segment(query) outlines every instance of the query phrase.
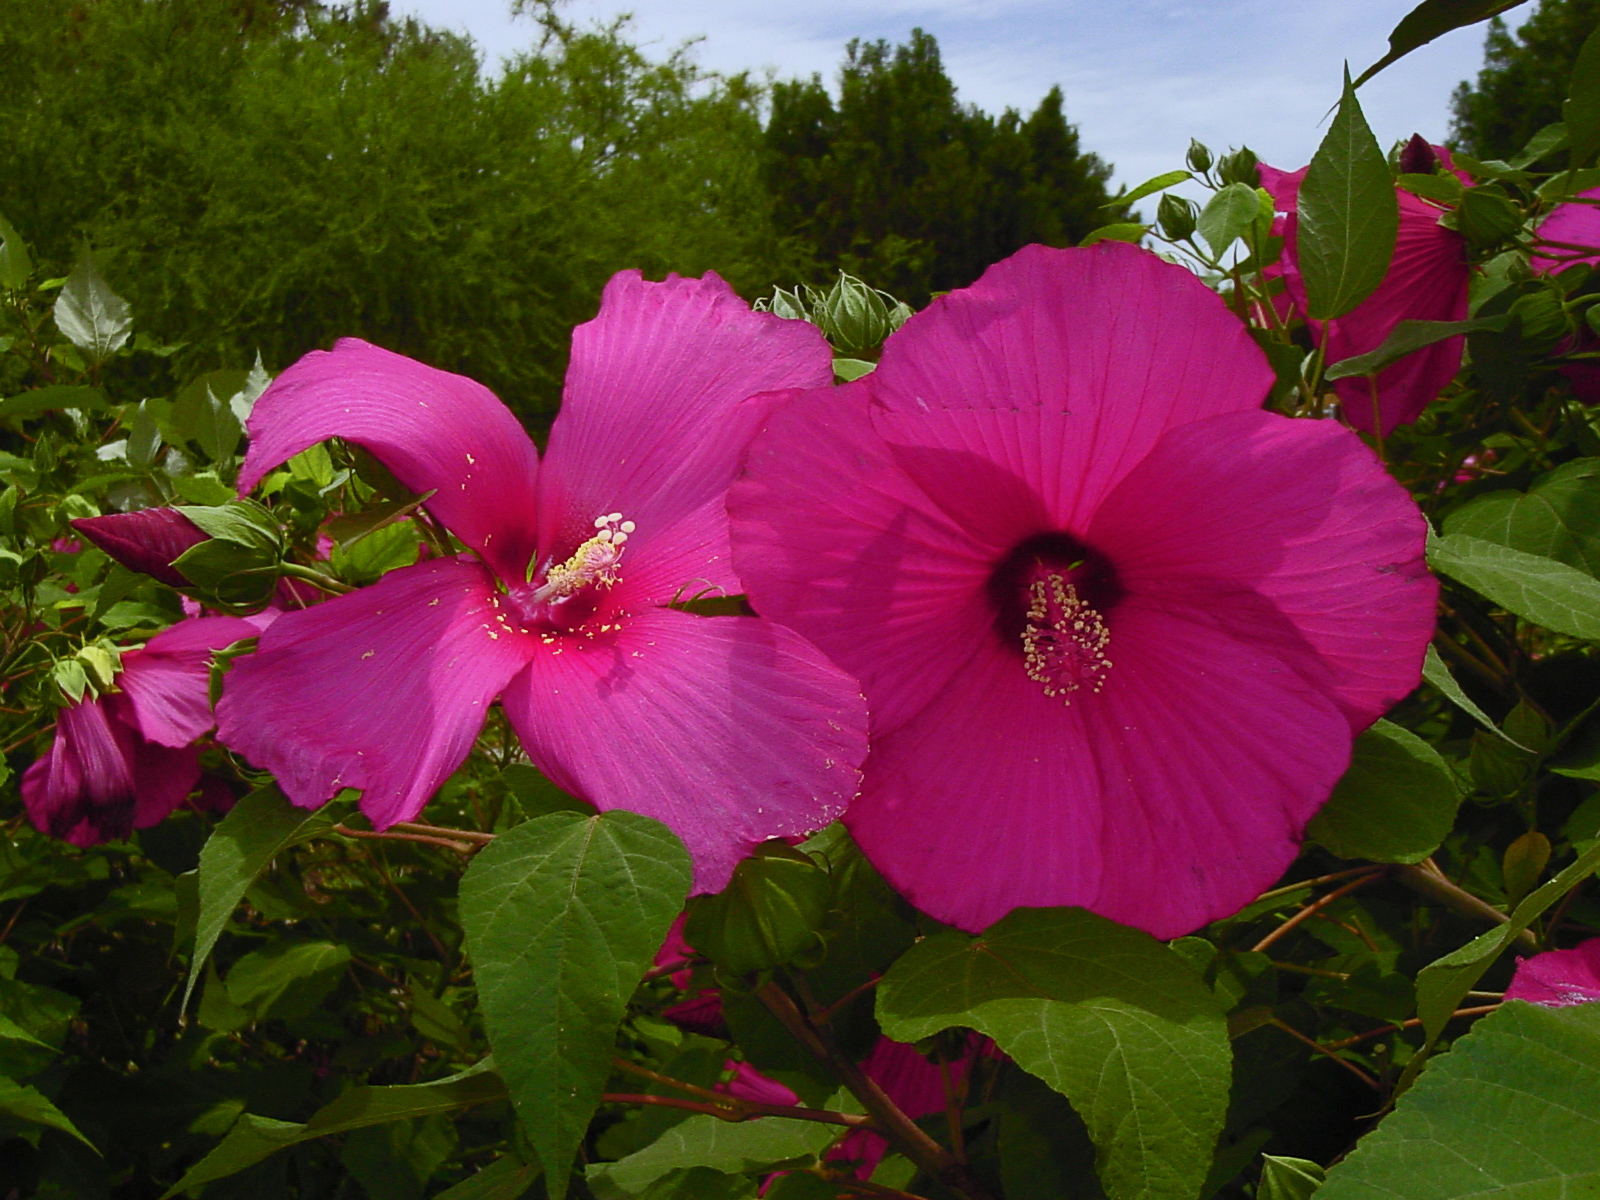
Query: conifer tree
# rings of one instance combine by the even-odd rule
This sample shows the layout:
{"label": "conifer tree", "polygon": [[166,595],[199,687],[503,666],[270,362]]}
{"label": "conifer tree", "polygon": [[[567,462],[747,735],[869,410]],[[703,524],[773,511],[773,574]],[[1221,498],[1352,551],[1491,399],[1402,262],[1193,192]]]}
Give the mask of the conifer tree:
{"label": "conifer tree", "polygon": [[1061,90],[1053,87],[1030,117],[1009,109],[997,119],[960,100],[943,67],[936,38],[917,28],[906,44],[891,48],[887,41],[849,42],[836,104],[819,77],[776,84],[765,139],[764,173],[774,197],[775,219],[813,254],[818,274],[842,268],[919,305],[930,293],[969,284],[990,264],[1031,241],[1067,246],[1114,216],[1105,206],[1111,167],[1080,147],[1078,131],[1066,121]]}
{"label": "conifer tree", "polygon": [[1542,0],[1533,15],[1512,34],[1501,17],[1490,22],[1485,44],[1485,61],[1475,83],[1462,82],[1453,94],[1451,142],[1479,159],[1506,158],[1518,152],[1541,127],[1561,120],[1561,107],[1579,48],[1600,23],[1600,0]]}

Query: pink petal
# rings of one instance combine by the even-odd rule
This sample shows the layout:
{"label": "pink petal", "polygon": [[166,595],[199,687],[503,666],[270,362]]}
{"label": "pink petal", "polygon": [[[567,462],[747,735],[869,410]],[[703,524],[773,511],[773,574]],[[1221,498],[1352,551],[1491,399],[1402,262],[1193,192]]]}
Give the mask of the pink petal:
{"label": "pink petal", "polygon": [[217,709],[218,739],[274,775],[290,799],[303,807],[317,807],[345,787],[362,789],[361,809],[379,829],[415,816],[469,753],[489,705],[537,646],[537,641],[511,629],[502,615],[492,576],[482,565],[454,557],[394,570],[374,585],[305,610],[282,615],[261,637],[259,650],[233,664]]}
{"label": "pink petal", "polygon": [[[874,425],[889,443],[967,453],[1002,469],[1036,493],[1058,529],[1078,530],[1100,498],[1141,459],[1166,427],[1216,414],[1259,407],[1273,382],[1273,372],[1237,317],[1192,273],[1127,244],[1106,242],[1089,249],[1026,248],[991,268],[973,286],[939,298],[889,339],[878,369],[865,380],[876,406]],[[971,511],[973,489],[961,473],[901,461],[934,500],[951,511]]]}
{"label": "pink petal", "polygon": [[1297,852],[1300,831],[1349,764],[1349,724],[1332,702],[1274,653],[1210,624],[1207,615],[1128,595],[1114,611],[1104,691],[1051,698],[1025,674],[1020,652],[993,640],[909,723],[874,743],[862,792],[845,818],[863,851],[905,897],[941,921],[979,932],[1017,906],[1078,906],[1169,939],[1238,910],[1278,877]]}
{"label": "pink petal", "polygon": [[[1262,412],[1230,414],[1170,430],[1107,499],[1092,523],[1087,541],[1098,547],[1114,547],[1119,580],[1127,590],[1207,612],[1215,623],[1259,644],[1276,645],[1286,661],[1297,662],[1334,695],[1357,733],[1415,688],[1434,625],[1437,583],[1424,562],[1426,523],[1409,496],[1359,440],[1336,422],[1296,420]],[[1113,645],[1112,658],[1120,664],[1120,647]]]}
{"label": "pink petal", "polygon": [[735,564],[756,609],[794,628],[858,678],[873,698],[872,727],[878,733],[902,723],[944,685],[988,635],[988,602],[983,592],[995,551],[951,521],[898,466],[892,452],[872,430],[865,389],[859,384],[804,393],[775,413],[750,448],[745,475],[729,492],[728,507],[734,535]]}
{"label": "pink petal", "polygon": [[255,622],[226,616],[183,620],[150,640],[143,648],[122,654],[123,669],[116,681],[131,707],[129,722],[147,738],[166,747],[184,747],[202,735],[214,725],[209,696],[210,666],[213,652],[259,633]]}
{"label": "pink petal", "polygon": [[417,493],[436,492],[426,507],[470,549],[476,551],[507,582],[521,582],[534,553],[534,515],[537,451],[513,414],[485,387],[467,378],[436,369],[353,338],[345,338],[330,352],[312,351],[282,373],[260,397],[249,420],[250,447],[239,481],[241,494],[249,492],[275,466],[311,446],[336,435],[367,448],[408,488]]}
{"label": "pink petal", "polygon": [[1595,254],[1585,256],[1570,250],[1551,248],[1548,254],[1535,253],[1530,256],[1530,265],[1535,272],[1554,272],[1579,263],[1600,267],[1600,202],[1600,188],[1579,193],[1579,198],[1592,201],[1588,204],[1570,202],[1557,206],[1537,229],[1538,240],[1595,248]]}
{"label": "pink petal", "polygon": [[172,508],[151,508],[129,513],[113,513],[98,517],[75,519],[71,523],[75,529],[120,564],[175,588],[191,587],[190,581],[171,564],[187,550],[210,538],[182,513]]}
{"label": "pink petal", "polygon": [[1519,961],[1511,983],[1505,994],[1507,1000],[1520,1000],[1552,1007],[1600,1002],[1600,938],[1594,938],[1573,949],[1546,952]]}
{"label": "pink petal", "polygon": [[158,824],[179,807],[199,783],[201,774],[198,749],[191,745],[173,748],[140,738],[136,740],[134,762],[135,803],[132,823],[135,828],[147,828]]}
{"label": "pink petal", "polygon": [[865,752],[865,705],[854,682],[797,635],[762,620],[736,617],[702,618],[666,608],[640,612],[599,635],[562,638],[540,652],[507,690],[502,703],[534,762],[558,785],[605,810],[624,808],[662,821],[686,843],[696,865],[695,892],[715,892],[725,886],[736,863],[766,838],[809,833],[837,817],[855,793]]}
{"label": "pink petal", "polygon": [[826,386],[832,382],[831,353],[819,330],[807,323],[754,312],[715,274],[647,283],[636,270],[616,274],[606,286],[598,317],[575,330],[561,411],[552,428],[540,490],[539,544],[543,553],[565,555],[594,532],[593,518],[614,511],[637,524],[629,549],[628,582],[664,604],[688,580],[698,576],[733,593],[739,590],[728,565],[726,519],[721,503],[749,440],[769,410],[772,401],[747,398],[779,389]]}

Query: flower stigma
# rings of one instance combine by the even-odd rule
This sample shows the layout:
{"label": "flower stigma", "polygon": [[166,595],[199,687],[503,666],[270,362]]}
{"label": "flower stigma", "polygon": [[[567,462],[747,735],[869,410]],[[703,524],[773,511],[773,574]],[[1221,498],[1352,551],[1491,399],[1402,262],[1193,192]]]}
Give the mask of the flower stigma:
{"label": "flower stigma", "polygon": [[624,520],[621,512],[602,515],[594,519],[595,535],[583,542],[566,561],[549,567],[542,585],[534,590],[528,600],[534,604],[555,603],[569,598],[591,587],[609,589],[620,580],[619,566],[628,537],[636,528],[634,521]]}

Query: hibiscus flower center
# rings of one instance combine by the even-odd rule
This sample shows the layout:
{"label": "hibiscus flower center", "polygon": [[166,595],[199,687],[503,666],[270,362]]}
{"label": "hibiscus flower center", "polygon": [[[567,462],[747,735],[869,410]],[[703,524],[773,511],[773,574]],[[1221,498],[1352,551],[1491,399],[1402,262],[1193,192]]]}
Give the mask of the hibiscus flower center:
{"label": "hibiscus flower center", "polygon": [[1105,557],[1067,534],[1051,533],[1030,537],[1013,549],[994,569],[989,582],[990,597],[996,608],[996,631],[1005,643],[1020,651],[1025,674],[1043,687],[1046,697],[1061,697],[1069,705],[1071,694],[1084,689],[1099,692],[1113,663],[1107,653],[1112,634],[1106,619],[1122,592],[1114,571]]}
{"label": "hibiscus flower center", "polygon": [[611,513],[595,518],[596,533],[584,542],[564,561],[549,564],[524,586],[511,589],[511,599],[529,626],[545,629],[571,628],[593,613],[598,606],[599,593],[608,590],[621,580],[620,566],[628,536],[635,531],[635,523],[622,517],[622,513]]}

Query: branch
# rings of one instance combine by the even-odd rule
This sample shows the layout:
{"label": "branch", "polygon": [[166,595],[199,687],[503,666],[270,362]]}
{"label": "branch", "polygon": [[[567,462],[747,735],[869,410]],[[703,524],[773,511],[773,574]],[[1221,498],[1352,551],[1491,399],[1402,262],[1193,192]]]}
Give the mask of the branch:
{"label": "branch", "polygon": [[453,850],[464,855],[472,853],[477,847],[464,843],[446,840],[442,838],[415,834],[367,831],[353,829],[341,823],[333,826],[334,831],[353,838],[403,841],[433,845]]}
{"label": "branch", "polygon": [[[1423,1023],[1421,1018],[1413,1018],[1396,1025],[1391,1024],[1331,1043],[1321,1044],[1325,1050],[1336,1051],[1385,1034],[1419,1026]],[[1448,1021],[1463,1017],[1483,1015],[1496,1010],[1501,1005],[1497,1004],[1471,1007],[1459,1009],[1451,1014]]]}
{"label": "branch", "polygon": [[1250,949],[1254,952],[1262,952],[1301,924],[1317,914],[1337,900],[1386,873],[1388,868],[1380,868],[1355,879],[1302,909],[1262,939]]}
{"label": "branch", "polygon": [[[1419,865],[1401,865],[1395,868],[1395,876],[1401,883],[1463,915],[1497,924],[1507,923],[1510,917],[1451,882],[1429,858]],[[1516,942],[1529,952],[1538,952],[1539,946],[1533,935],[1526,928],[1517,935]]]}
{"label": "branch", "polygon": [[857,1099],[871,1117],[875,1128],[921,1169],[970,1200],[993,1200],[991,1192],[969,1168],[955,1161],[947,1151],[914,1123],[860,1067],[826,1041],[826,1030],[819,1030],[800,1012],[787,992],[771,981],[755,993],[792,1036],[831,1071]]}
{"label": "branch", "polygon": [[729,1095],[725,1097],[730,1103],[720,1104],[688,1100],[649,1094],[627,1093],[604,1093],[602,1099],[606,1102],[651,1105],[711,1115],[731,1123],[767,1117],[804,1120],[844,1127],[849,1129],[874,1128],[871,1118],[862,1115],[793,1106],[771,1105],[748,1101]]}

